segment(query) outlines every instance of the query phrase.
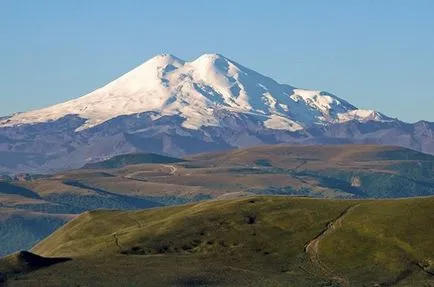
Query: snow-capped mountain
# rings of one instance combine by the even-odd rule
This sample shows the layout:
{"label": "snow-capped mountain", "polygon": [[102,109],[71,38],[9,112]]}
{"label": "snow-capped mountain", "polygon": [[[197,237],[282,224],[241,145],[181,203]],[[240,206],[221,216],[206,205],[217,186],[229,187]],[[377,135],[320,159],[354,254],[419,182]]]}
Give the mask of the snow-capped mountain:
{"label": "snow-capped mountain", "polygon": [[163,54],[155,57],[105,86],[85,96],[58,105],[35,111],[15,115],[7,120],[0,122],[0,126],[11,126],[21,124],[31,124],[57,120],[67,115],[76,115],[87,120],[78,130],[83,130],[97,125],[119,116],[153,111],[157,117],[165,115],[178,115],[185,119],[181,126],[190,129],[199,129],[204,126],[221,126],[214,111],[223,110],[254,115],[268,128],[295,131],[305,129],[317,124],[324,125],[334,123],[340,123],[352,120],[365,121],[386,121],[391,120],[380,113],[370,110],[360,110],[340,98],[326,92],[301,89],[279,83],[218,54],[205,54],[193,61],[187,62],[168,54]]}
{"label": "snow-capped mountain", "polygon": [[153,58],[105,86],[79,98],[43,109],[17,114],[0,119],[0,172],[16,172],[20,171],[40,172],[79,167],[88,162],[99,160],[122,153],[142,151],[155,152],[180,156],[202,151],[217,150],[261,144],[294,143],[326,144],[331,143],[370,143],[395,144],[434,154],[434,124],[425,122],[409,124],[393,119],[373,110],[358,109],[344,100],[324,91],[301,89],[277,82],[218,54],[205,54],[189,63],[166,53]]}

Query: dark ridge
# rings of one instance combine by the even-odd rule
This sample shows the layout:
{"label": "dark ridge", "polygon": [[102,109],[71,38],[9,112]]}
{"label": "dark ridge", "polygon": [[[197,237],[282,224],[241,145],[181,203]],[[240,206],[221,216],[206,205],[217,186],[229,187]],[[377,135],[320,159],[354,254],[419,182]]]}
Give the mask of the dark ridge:
{"label": "dark ridge", "polygon": [[120,155],[116,156],[104,161],[86,164],[83,168],[86,169],[107,169],[120,168],[128,165],[141,164],[145,164],[149,163],[154,164],[160,164],[173,163],[184,162],[186,160],[152,153],[137,153],[135,154],[130,154]]}
{"label": "dark ridge", "polygon": [[25,197],[36,199],[41,199],[41,197],[36,193],[29,189],[24,188],[10,183],[8,182],[1,182],[0,180],[0,193],[14,195],[19,195]]}
{"label": "dark ridge", "polygon": [[21,274],[30,272],[57,264],[72,260],[71,258],[51,257],[43,257],[27,251],[21,251],[16,253],[0,259],[0,266],[3,260],[6,262],[6,270],[4,266],[0,273],[0,286],[3,286],[4,283],[7,283],[8,278],[17,274]]}
{"label": "dark ridge", "polygon": [[127,208],[136,209],[140,209],[156,207],[162,206],[164,205],[153,201],[141,198],[124,195],[114,193],[98,188],[91,186],[76,180],[64,180],[63,183],[70,186],[77,187],[94,191],[101,195],[110,197],[114,199],[119,202],[125,203]]}
{"label": "dark ridge", "polygon": [[175,286],[184,287],[190,287],[209,286],[218,286],[222,283],[220,282],[215,282],[205,277],[201,276],[188,276],[180,278],[179,278],[173,282],[174,287]]}
{"label": "dark ridge", "polygon": [[432,155],[420,152],[405,148],[399,148],[399,149],[384,151],[377,153],[377,157],[382,160],[395,160],[399,161],[406,160],[413,160],[430,161],[434,161],[434,156]]}
{"label": "dark ridge", "polygon": [[54,264],[65,262],[73,259],[69,258],[52,257],[52,258],[47,257],[43,257],[27,251],[21,251],[17,253],[17,257],[21,263],[25,265],[28,269],[32,269],[37,268],[46,267],[50,266]]}

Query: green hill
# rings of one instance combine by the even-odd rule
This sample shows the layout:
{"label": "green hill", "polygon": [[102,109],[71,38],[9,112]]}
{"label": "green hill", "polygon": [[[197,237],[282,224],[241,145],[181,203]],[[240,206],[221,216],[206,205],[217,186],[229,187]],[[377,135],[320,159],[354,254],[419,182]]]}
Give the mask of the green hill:
{"label": "green hill", "polygon": [[93,163],[86,164],[83,168],[86,169],[107,169],[120,168],[129,165],[153,163],[163,164],[166,163],[174,163],[183,162],[184,160],[176,158],[150,153],[138,153],[132,154],[119,155],[111,158],[107,160]]}
{"label": "green hill", "polygon": [[9,286],[139,286],[434,286],[434,227],[431,223],[434,219],[434,197],[396,200],[334,200],[263,196],[238,199],[210,201],[180,206],[150,209],[141,211],[116,211],[102,210],[83,213],[30,250],[40,256],[70,258],[71,261],[19,275],[9,275]]}

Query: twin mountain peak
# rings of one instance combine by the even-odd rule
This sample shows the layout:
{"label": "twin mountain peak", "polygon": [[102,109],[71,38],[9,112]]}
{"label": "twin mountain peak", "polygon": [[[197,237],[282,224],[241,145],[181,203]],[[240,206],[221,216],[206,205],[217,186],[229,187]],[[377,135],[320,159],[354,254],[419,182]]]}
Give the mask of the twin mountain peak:
{"label": "twin mountain peak", "polygon": [[199,129],[206,126],[221,126],[219,111],[229,111],[234,113],[251,115],[266,128],[291,131],[299,131],[313,126],[347,122],[353,120],[362,122],[371,121],[390,121],[393,120],[376,111],[358,109],[344,100],[326,92],[314,90],[299,89],[289,85],[281,84],[270,78],[243,66],[219,54],[205,54],[192,61],[188,62],[169,54],[162,54],[154,57],[105,86],[79,98],[43,109],[17,114],[0,122],[0,127],[48,122],[57,120],[67,115],[76,115],[86,120],[77,130],[78,131],[93,127],[119,116],[139,114],[145,112],[152,112],[155,119],[167,115],[177,115],[183,118],[182,126],[188,129]]}

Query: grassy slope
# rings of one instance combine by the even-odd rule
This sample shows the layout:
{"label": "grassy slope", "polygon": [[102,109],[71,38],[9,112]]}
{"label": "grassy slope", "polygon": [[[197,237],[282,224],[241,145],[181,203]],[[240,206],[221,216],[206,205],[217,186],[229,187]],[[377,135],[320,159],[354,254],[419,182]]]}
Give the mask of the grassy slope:
{"label": "grassy slope", "polygon": [[[355,208],[346,216],[344,224],[334,232],[332,236],[325,237],[321,244],[320,255],[325,264],[345,275],[350,281],[361,280],[368,282],[387,282],[391,284],[398,283],[423,286],[421,282],[417,284],[411,280],[421,280],[432,283],[428,286],[434,286],[434,225],[434,214],[431,210],[434,206],[434,198],[409,199],[393,201],[369,202],[360,205]],[[425,273],[420,269],[425,269]],[[431,272],[433,276],[428,276]]]}
{"label": "grassy slope", "polygon": [[[225,201],[212,201],[191,205],[135,212],[113,211],[99,211],[86,213],[59,230],[48,239],[35,247],[32,251],[43,256],[76,256],[80,258],[54,268],[67,268],[78,272],[61,279],[68,282],[84,284],[99,274],[100,285],[111,284],[115,286],[125,281],[125,277],[114,278],[109,275],[121,268],[118,264],[129,264],[132,276],[137,277],[136,271],[146,262],[146,271],[136,282],[151,280],[157,286],[176,284],[181,285],[201,280],[207,283],[222,284],[226,283],[256,286],[258,279],[267,282],[281,281],[280,277],[296,282],[328,281],[305,272],[298,267],[307,265],[303,261],[303,247],[306,242],[320,232],[330,219],[336,216],[349,203],[339,201],[319,202],[309,199],[257,198],[252,199]],[[42,280],[46,280],[48,275],[55,271],[51,268],[34,273]],[[83,279],[82,270],[91,268],[92,272],[85,272],[88,277]],[[110,271],[101,273],[101,266]],[[35,280],[34,276],[30,274],[27,278]],[[254,222],[249,222],[250,218],[255,218]],[[166,266],[164,270],[157,266]],[[183,268],[178,268],[181,261]]]}
{"label": "grassy slope", "polygon": [[[11,286],[32,286],[42,282],[54,286],[63,285],[68,286],[85,285],[98,282],[99,286],[143,286],[145,281],[148,286],[202,286],[199,284],[225,286],[336,286],[340,281],[343,286],[372,286],[376,284],[404,286],[434,286],[434,275],[430,275],[434,265],[434,231],[432,209],[434,205],[434,198],[421,198],[406,200],[372,201],[330,200],[278,197],[252,197],[241,199],[203,202],[198,204],[131,212],[119,211],[101,211],[87,212],[63,227],[31,250],[43,256],[73,257],[72,261],[57,265],[18,277],[19,281],[11,281]],[[319,238],[317,262],[305,251],[305,245],[315,238]]]}

